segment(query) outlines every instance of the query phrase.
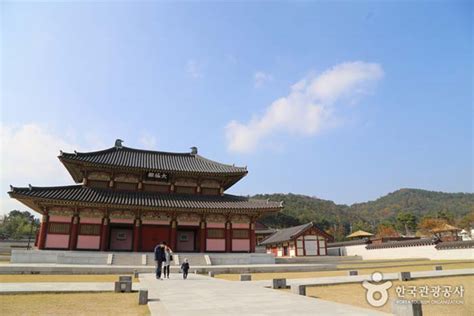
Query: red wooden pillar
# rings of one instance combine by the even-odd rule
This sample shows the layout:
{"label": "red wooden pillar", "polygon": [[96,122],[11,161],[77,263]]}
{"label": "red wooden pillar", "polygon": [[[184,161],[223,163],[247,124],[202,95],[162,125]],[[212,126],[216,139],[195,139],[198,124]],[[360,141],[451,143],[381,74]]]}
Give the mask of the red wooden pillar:
{"label": "red wooden pillar", "polygon": [[201,221],[200,224],[200,252],[202,253],[206,251],[206,223],[205,221]]}
{"label": "red wooden pillar", "polygon": [[225,251],[228,252],[232,252],[232,236],[231,232],[232,230],[232,226],[231,222],[226,222],[225,227]]}
{"label": "red wooden pillar", "polygon": [[176,251],[177,229],[177,222],[176,220],[172,220],[170,224],[171,225],[170,234],[170,245],[169,245],[173,251]]}
{"label": "red wooden pillar", "polygon": [[250,253],[254,253],[255,252],[256,244],[255,228],[255,224],[256,223],[252,222],[250,224],[249,234],[250,240]]}
{"label": "red wooden pillar", "polygon": [[305,242],[305,238],[303,234],[302,238],[303,250],[303,256],[306,256],[306,251]]}
{"label": "red wooden pillar", "polygon": [[109,237],[109,222],[110,222],[109,218],[105,217],[104,217],[102,222],[101,237],[100,251],[105,251],[108,249]]}
{"label": "red wooden pillar", "polygon": [[42,217],[42,220],[40,228],[38,245],[38,249],[43,249],[45,248],[46,238],[49,222],[49,216],[48,214],[44,214]]}
{"label": "red wooden pillar", "polygon": [[76,248],[78,236],[79,228],[79,217],[78,215],[74,215],[72,219],[72,228],[70,234],[69,246],[69,250],[75,250]]}
{"label": "red wooden pillar", "polygon": [[316,237],[317,237],[317,254],[319,257],[320,253],[320,242],[318,234]]}
{"label": "red wooden pillar", "polygon": [[133,233],[133,250],[134,252],[138,252],[140,247],[141,227],[141,220],[139,219],[135,219]]}

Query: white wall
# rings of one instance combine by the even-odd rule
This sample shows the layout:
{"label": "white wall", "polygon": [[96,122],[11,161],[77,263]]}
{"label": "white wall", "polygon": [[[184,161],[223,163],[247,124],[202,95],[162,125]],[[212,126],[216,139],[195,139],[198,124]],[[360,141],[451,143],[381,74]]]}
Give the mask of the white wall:
{"label": "white wall", "polygon": [[[434,260],[474,260],[474,248],[455,249],[437,250],[434,245],[392,248],[366,249],[366,245],[354,245],[350,246],[341,247],[341,255],[346,256],[361,256],[364,260],[371,259],[389,259],[412,258],[426,258]],[[331,248],[331,254],[336,254],[337,248]]]}

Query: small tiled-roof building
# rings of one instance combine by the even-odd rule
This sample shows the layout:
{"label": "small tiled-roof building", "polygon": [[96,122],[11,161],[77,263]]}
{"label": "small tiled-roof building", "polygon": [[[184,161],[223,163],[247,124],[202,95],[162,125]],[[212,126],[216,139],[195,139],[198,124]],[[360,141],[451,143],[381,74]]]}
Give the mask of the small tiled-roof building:
{"label": "small tiled-roof building", "polygon": [[266,247],[267,252],[279,257],[313,256],[322,256],[327,255],[327,246],[328,240],[332,240],[332,236],[320,229],[312,222],[309,223],[279,230],[260,243],[262,245]]}

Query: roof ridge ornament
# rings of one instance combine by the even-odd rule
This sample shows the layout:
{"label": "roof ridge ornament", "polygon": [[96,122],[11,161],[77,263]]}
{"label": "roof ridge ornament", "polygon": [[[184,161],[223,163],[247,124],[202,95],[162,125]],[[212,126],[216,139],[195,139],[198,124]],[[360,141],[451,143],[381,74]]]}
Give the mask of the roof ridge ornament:
{"label": "roof ridge ornament", "polygon": [[197,155],[198,153],[198,148],[194,146],[189,148],[192,150],[191,151],[191,155]]}
{"label": "roof ridge ornament", "polygon": [[29,191],[32,191],[33,188],[31,184],[29,184],[28,187],[29,187]]}
{"label": "roof ridge ornament", "polygon": [[123,146],[122,144],[124,141],[120,139],[116,139],[115,142],[115,147],[116,149],[120,149],[124,147]]}

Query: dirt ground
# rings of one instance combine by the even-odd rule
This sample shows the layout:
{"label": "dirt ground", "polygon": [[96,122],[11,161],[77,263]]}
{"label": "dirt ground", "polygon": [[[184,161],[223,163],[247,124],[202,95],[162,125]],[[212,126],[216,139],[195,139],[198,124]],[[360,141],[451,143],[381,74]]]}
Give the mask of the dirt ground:
{"label": "dirt ground", "polygon": [[[411,300],[419,300],[431,303],[422,306],[424,315],[433,316],[442,316],[449,315],[453,316],[470,315],[474,315],[474,276],[463,277],[449,277],[425,279],[420,279],[406,282],[394,281],[392,286],[389,290],[389,302],[383,306],[378,308],[372,306],[367,303],[366,296],[366,291],[361,284],[348,284],[328,286],[307,287],[307,296],[315,297],[326,300],[368,308],[390,313],[392,309],[390,299]],[[453,294],[454,289],[462,285],[464,289],[463,297]],[[427,297],[421,296],[420,292],[421,287],[428,287],[430,292]],[[439,297],[435,297],[431,291],[438,286],[441,286],[441,293]],[[451,286],[451,293],[448,297],[444,297],[443,290],[444,286]],[[399,285],[399,289],[405,289],[405,293],[404,297],[398,296],[396,290]],[[409,291],[413,291],[413,286],[416,292],[414,296]]]}
{"label": "dirt ground", "polygon": [[150,315],[147,305],[138,305],[138,293],[81,293],[61,294],[57,293],[55,294],[29,294],[7,295],[0,295],[0,309],[2,315],[16,316],[17,315],[108,315],[112,316],[119,315],[126,315],[135,316]]}
{"label": "dirt ground", "polygon": [[[8,275],[0,275],[0,283],[21,283],[44,282],[113,282],[118,281],[120,275],[57,275],[35,274],[12,274]],[[131,277],[133,282],[139,282],[139,278],[135,278]]]}

